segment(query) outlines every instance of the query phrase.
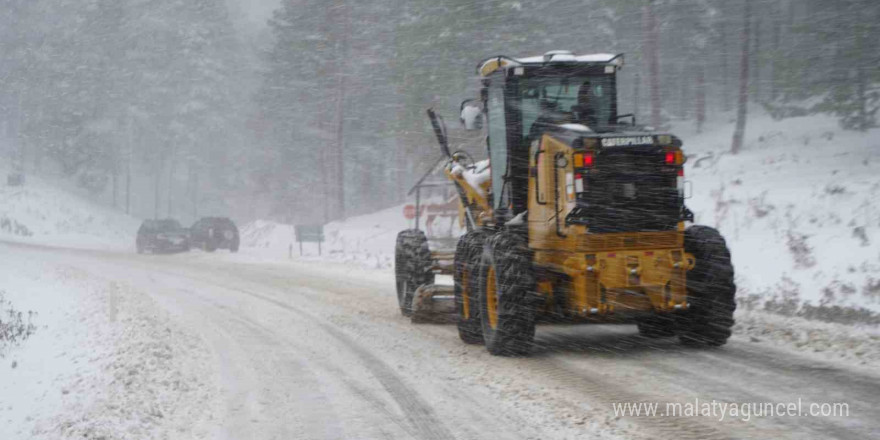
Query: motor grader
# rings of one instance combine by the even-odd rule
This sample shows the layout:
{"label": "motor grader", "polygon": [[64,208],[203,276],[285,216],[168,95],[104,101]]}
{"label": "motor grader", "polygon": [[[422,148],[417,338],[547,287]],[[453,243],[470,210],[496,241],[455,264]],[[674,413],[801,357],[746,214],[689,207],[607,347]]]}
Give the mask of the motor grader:
{"label": "motor grader", "polygon": [[[707,346],[722,346],[730,336],[735,306],[734,273],[725,239],[713,228],[691,225],[694,216],[685,206],[684,162],[681,140],[668,132],[637,125],[634,116],[617,114],[617,74],[623,66],[623,56],[610,54],[576,55],[562,50],[530,58],[491,57],[476,68],[480,81],[479,100],[462,103],[461,119],[467,129],[485,125],[491,178],[475,179],[477,164],[466,154],[450,152],[443,121],[428,111],[446,160],[445,173],[459,192],[461,219],[468,231],[459,239],[453,259],[454,295],[460,338],[467,343],[484,343],[493,355],[513,355],[527,352],[533,341],[536,323],[636,323],[641,334],[647,337],[678,337],[683,343]],[[404,278],[417,283],[432,269],[422,261],[402,265]],[[412,245],[398,241],[399,254],[413,255]]]}

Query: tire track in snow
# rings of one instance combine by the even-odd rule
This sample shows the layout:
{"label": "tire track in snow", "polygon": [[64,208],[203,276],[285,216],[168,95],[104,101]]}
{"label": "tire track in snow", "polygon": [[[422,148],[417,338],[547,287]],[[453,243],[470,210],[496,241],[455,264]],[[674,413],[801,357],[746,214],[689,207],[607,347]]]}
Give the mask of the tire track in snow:
{"label": "tire track in snow", "polygon": [[[625,402],[648,402],[653,401],[640,393],[627,391],[618,385],[620,378],[605,377],[607,375],[594,371],[586,374],[582,371],[569,365],[564,360],[553,358],[533,358],[541,364],[534,367],[542,374],[569,387],[582,392],[594,401],[609,407],[614,403]],[[640,417],[628,419],[645,429],[654,438],[662,438],[680,440],[733,440],[741,437],[732,436],[694,418],[674,417]]]}
{"label": "tire track in snow", "polygon": [[456,439],[451,431],[438,419],[430,405],[422,399],[416,390],[411,387],[389,366],[362,346],[353,338],[341,330],[304,310],[260,293],[219,283],[217,280],[211,280],[164,270],[152,270],[220,287],[225,289],[239,292],[271,304],[306,318],[343,344],[362,361],[364,365],[373,375],[399,406],[413,430],[414,437],[421,439],[434,440],[443,440]]}
{"label": "tire track in snow", "polygon": [[[335,378],[342,382],[350,391],[371,404],[373,408],[379,411],[397,426],[414,437],[418,437],[419,433],[414,431],[412,427],[405,420],[401,420],[400,416],[389,409],[385,401],[375,394],[348,377],[347,373],[332,363],[322,360],[310,359],[321,367],[324,371],[333,373]],[[258,322],[244,319],[228,307],[206,297],[201,298],[214,306],[229,313],[229,320],[247,328],[250,332],[257,336],[257,340],[273,339],[277,345],[284,346],[296,350],[300,348],[289,342],[278,338],[274,330]],[[384,438],[394,438],[388,433],[384,433]]]}
{"label": "tire track in snow", "polygon": [[[716,400],[736,403],[789,402],[801,397],[806,402],[846,401],[851,407],[850,418],[802,417],[757,417],[746,423],[734,423],[729,416],[723,425],[710,417],[690,418],[673,421],[669,417],[631,418],[635,423],[664,432],[674,433],[678,426],[689,432],[691,425],[709,421],[718,438],[798,438],[866,438],[876,431],[880,412],[875,416],[854,413],[854,403],[863,402],[860,408],[878,412],[870,403],[875,400],[880,384],[871,375],[848,371],[792,355],[779,358],[734,342],[723,349],[707,350],[683,348],[674,341],[646,339],[637,335],[597,335],[590,339],[546,332],[539,341],[546,355],[538,357],[547,360],[545,371],[564,383],[585,381],[579,388],[609,405],[619,402],[692,402],[695,395],[702,401]],[[570,355],[559,355],[553,348],[574,347]],[[629,349],[610,354],[618,342]],[[639,386],[642,378],[650,383],[644,392]],[[614,368],[616,358],[621,360],[620,368]],[[659,351],[662,355],[657,356],[652,351]]]}
{"label": "tire track in snow", "polygon": [[416,391],[408,385],[386,364],[342,331],[302,310],[277,300],[258,293],[236,288],[230,288],[308,318],[325,331],[346,346],[363,361],[365,366],[379,381],[386,390],[398,404],[417,433],[419,439],[442,440],[455,438],[445,425],[437,418],[429,404],[422,399]]}

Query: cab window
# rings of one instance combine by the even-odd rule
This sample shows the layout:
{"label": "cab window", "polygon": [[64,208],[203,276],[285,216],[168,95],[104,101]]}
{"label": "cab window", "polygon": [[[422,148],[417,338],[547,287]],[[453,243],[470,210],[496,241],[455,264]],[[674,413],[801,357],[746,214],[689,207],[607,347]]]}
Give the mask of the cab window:
{"label": "cab window", "polygon": [[488,131],[490,158],[492,166],[491,173],[493,196],[493,205],[496,210],[505,205],[504,200],[506,196],[503,191],[504,179],[507,172],[508,156],[507,134],[506,125],[503,82],[498,81],[489,86],[487,100],[488,122]]}

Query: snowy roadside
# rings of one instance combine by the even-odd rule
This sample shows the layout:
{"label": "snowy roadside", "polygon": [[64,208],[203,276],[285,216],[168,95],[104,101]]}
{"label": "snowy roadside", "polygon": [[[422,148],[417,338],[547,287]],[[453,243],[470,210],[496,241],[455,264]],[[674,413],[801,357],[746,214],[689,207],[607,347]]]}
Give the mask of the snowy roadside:
{"label": "snowy roadside", "polygon": [[208,422],[213,416],[216,390],[213,386],[210,354],[201,340],[172,323],[165,312],[145,294],[129,286],[100,279],[53,259],[27,260],[6,245],[0,245],[0,256],[4,263],[0,270],[0,287],[17,310],[35,312],[36,333],[19,347],[8,350],[0,363],[0,439],[34,438],[130,438],[134,439],[173,438],[203,438],[211,434]]}
{"label": "snowy roadside", "polygon": [[393,253],[395,240],[399,231],[412,227],[411,222],[404,218],[402,205],[386,209],[370,214],[350,218],[343,221],[332,222],[325,226],[324,230],[326,242],[322,244],[320,257],[317,243],[304,243],[302,257],[296,239],[293,225],[270,221],[260,220],[241,225],[242,247],[248,250],[249,254],[269,260],[293,260],[338,262],[369,269],[393,269]]}
{"label": "snowy roadside", "polygon": [[874,325],[828,323],[796,317],[786,317],[778,314],[761,311],[743,311],[736,314],[736,323],[734,329],[734,339],[754,344],[763,344],[818,360],[843,363],[851,367],[861,368],[873,371],[880,369],[880,326]]}
{"label": "snowy roadside", "polygon": [[[122,250],[126,251],[134,248],[134,239],[139,223],[137,219],[88,199],[82,195],[62,187],[60,183],[53,184],[48,181],[35,176],[29,176],[24,186],[9,186],[0,184],[0,238],[7,241],[83,249]],[[0,175],[5,175],[8,170],[5,163],[0,162]]]}

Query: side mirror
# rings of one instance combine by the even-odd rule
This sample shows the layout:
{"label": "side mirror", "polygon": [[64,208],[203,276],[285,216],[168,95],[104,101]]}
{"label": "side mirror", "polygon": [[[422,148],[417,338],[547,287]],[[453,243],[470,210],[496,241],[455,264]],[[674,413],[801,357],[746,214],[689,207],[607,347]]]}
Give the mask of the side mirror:
{"label": "side mirror", "polygon": [[478,130],[482,129],[483,123],[483,116],[482,105],[474,99],[469,99],[462,102],[460,110],[460,121],[465,130]]}

